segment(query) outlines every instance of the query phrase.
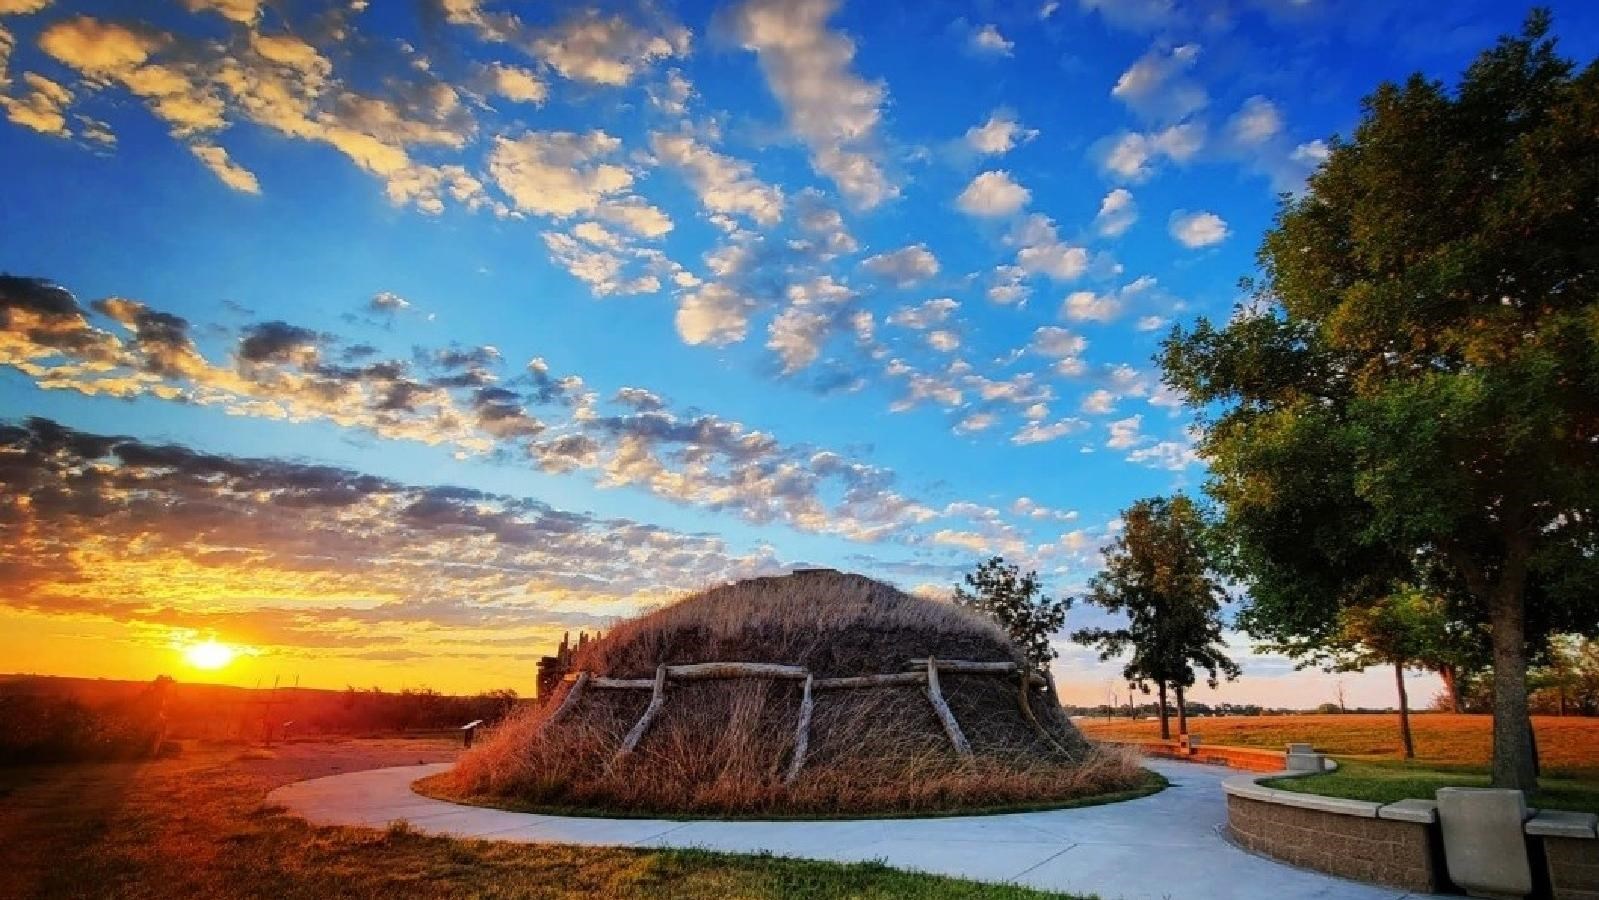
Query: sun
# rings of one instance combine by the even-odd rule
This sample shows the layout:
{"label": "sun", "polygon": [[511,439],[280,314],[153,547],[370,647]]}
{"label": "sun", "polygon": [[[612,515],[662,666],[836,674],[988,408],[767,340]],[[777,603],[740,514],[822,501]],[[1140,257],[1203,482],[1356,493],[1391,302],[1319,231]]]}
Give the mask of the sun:
{"label": "sun", "polygon": [[236,655],[233,648],[212,639],[187,646],[183,651],[184,660],[192,667],[203,670],[218,670],[232,662]]}

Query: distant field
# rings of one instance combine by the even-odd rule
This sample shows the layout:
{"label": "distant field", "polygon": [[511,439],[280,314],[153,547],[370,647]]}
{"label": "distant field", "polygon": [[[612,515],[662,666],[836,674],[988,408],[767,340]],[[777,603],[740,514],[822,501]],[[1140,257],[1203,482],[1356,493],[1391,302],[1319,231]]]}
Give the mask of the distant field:
{"label": "distant field", "polygon": [[[1190,719],[1190,731],[1208,743],[1281,750],[1287,742],[1309,742],[1321,751],[1340,757],[1397,758],[1400,746],[1397,714],[1349,714],[1198,718]],[[1418,762],[1434,766],[1480,767],[1489,761],[1491,752],[1491,720],[1490,716],[1429,713],[1411,716]],[[1588,779],[1599,779],[1599,718],[1567,717],[1533,717],[1544,771]],[[1081,718],[1075,722],[1084,733],[1097,740],[1157,740],[1158,722],[1152,719],[1132,721]]]}

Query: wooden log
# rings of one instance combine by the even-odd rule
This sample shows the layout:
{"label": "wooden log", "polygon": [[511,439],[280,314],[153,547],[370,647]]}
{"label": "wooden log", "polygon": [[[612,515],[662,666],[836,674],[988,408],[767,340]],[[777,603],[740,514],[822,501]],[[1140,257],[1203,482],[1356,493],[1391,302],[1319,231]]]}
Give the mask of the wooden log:
{"label": "wooden log", "polygon": [[[938,670],[945,673],[970,674],[1010,674],[1018,671],[1018,666],[1013,662],[1001,661],[937,660]],[[925,657],[907,660],[908,667],[914,669],[924,669],[929,662]]]}
{"label": "wooden log", "polygon": [[577,673],[561,703],[539,728],[541,733],[564,718],[578,702],[590,680],[589,672],[583,671]]}
{"label": "wooden log", "polygon": [[650,678],[636,679],[623,679],[598,676],[590,680],[589,687],[599,689],[653,689],[654,679]]}
{"label": "wooden log", "polygon": [[616,757],[619,760],[632,754],[647,731],[664,706],[666,695],[667,667],[662,665],[657,667],[651,701],[638,721],[625,737]]}
{"label": "wooden log", "polygon": [[818,690],[875,687],[912,685],[926,683],[927,675],[924,671],[816,679],[815,686]]}
{"label": "wooden log", "polygon": [[771,663],[739,662],[708,662],[704,663],[666,666],[669,677],[682,680],[714,679],[744,677],[785,678],[806,679],[810,674],[806,667]]}
{"label": "wooden log", "polygon": [[937,661],[930,657],[927,661],[927,695],[953,747],[958,754],[967,758],[972,758],[972,750],[957,721],[943,698],[939,681],[939,670]]}
{"label": "wooden log", "polygon": [[1018,701],[1020,710],[1036,732],[1041,736],[1059,752],[1068,757],[1072,755],[1042,724],[1031,708],[1029,700],[1029,691],[1032,685],[1032,678],[1018,680]]}
{"label": "wooden log", "polygon": [[807,676],[803,688],[802,700],[796,725],[794,753],[784,780],[785,785],[792,784],[797,778],[805,762],[808,749],[810,726],[814,707],[812,691],[814,680],[811,676]]}

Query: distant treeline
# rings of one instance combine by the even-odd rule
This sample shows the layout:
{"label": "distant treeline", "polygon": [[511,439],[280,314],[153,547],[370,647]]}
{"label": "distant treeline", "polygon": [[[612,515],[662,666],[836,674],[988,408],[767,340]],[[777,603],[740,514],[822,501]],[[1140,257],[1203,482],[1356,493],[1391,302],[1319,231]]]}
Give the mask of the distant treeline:
{"label": "distant treeline", "polygon": [[521,702],[514,691],[500,690],[465,696],[447,695],[425,687],[394,692],[374,688],[337,691],[298,688],[252,689],[176,682],[166,676],[149,683],[89,679],[15,676],[0,678],[0,764],[60,761],[141,759],[176,750],[177,742],[185,739],[263,741],[322,735],[380,735],[453,731],[472,721],[497,722]]}

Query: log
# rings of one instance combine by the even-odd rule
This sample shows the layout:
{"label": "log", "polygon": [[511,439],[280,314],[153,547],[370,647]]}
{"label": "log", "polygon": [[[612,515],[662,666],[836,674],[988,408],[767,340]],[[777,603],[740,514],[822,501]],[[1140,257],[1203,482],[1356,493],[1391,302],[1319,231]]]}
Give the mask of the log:
{"label": "log", "polygon": [[539,728],[540,734],[566,716],[577,703],[590,680],[589,672],[583,671],[576,674],[560,705],[544,722]]}
{"label": "log", "polygon": [[709,662],[705,663],[666,666],[669,678],[687,680],[752,677],[804,679],[810,674],[806,667],[771,663],[739,662]]}
{"label": "log", "polygon": [[590,679],[589,686],[598,689],[653,689],[654,679],[650,678],[636,679],[623,679],[598,676]]}
{"label": "log", "polygon": [[796,780],[805,762],[808,749],[810,725],[814,706],[812,692],[814,678],[807,676],[803,688],[803,693],[795,733],[795,745],[792,759],[784,780],[785,785],[790,785]]}
{"label": "log", "polygon": [[818,690],[911,685],[926,683],[927,676],[924,671],[816,679],[815,686]]}
{"label": "log", "polygon": [[647,731],[664,706],[666,695],[667,667],[663,665],[657,667],[653,688],[652,699],[639,720],[625,737],[615,758],[619,760],[632,754]]}
{"label": "log", "polygon": [[[1018,671],[1018,666],[1013,662],[1001,661],[938,660],[937,665],[940,672],[962,674],[1012,674]],[[929,661],[924,658],[915,658],[907,661],[907,667],[914,669],[924,669]]]}
{"label": "log", "polygon": [[952,712],[942,696],[938,672],[939,665],[935,659],[928,658],[926,674],[927,682],[927,695],[953,747],[958,754],[967,758],[972,758],[972,750]]}
{"label": "log", "polygon": [[1018,680],[1018,701],[1020,710],[1036,732],[1058,751],[1068,757],[1073,756],[1043,725],[1037,718],[1031,708],[1028,696],[1032,682],[1032,678]]}

